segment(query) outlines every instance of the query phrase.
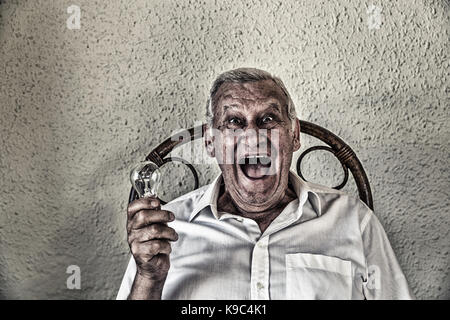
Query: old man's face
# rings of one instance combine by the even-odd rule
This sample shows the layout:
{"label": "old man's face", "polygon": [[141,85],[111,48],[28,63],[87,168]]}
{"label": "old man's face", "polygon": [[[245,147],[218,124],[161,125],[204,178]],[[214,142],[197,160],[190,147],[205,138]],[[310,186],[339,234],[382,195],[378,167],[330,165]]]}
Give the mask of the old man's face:
{"label": "old man's face", "polygon": [[278,204],[284,196],[288,185],[288,176],[293,154],[300,147],[299,136],[299,123],[291,121],[288,116],[287,107],[287,98],[281,89],[271,80],[253,82],[239,83],[225,83],[221,85],[215,96],[213,131],[207,134],[207,140],[215,142],[209,144],[209,153],[216,157],[223,175],[226,190],[230,195],[235,205],[247,212],[261,212],[272,208]]}

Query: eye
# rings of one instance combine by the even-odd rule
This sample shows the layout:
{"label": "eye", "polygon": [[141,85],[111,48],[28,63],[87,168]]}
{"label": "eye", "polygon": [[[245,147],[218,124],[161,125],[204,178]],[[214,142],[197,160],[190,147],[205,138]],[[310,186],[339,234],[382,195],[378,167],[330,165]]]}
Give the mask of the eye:
{"label": "eye", "polygon": [[264,116],[262,119],[262,123],[267,124],[265,123],[269,123],[273,121],[273,117],[271,116]]}
{"label": "eye", "polygon": [[234,125],[238,125],[242,124],[242,121],[238,118],[234,117],[230,119],[229,119],[228,123],[229,121],[229,123]]}

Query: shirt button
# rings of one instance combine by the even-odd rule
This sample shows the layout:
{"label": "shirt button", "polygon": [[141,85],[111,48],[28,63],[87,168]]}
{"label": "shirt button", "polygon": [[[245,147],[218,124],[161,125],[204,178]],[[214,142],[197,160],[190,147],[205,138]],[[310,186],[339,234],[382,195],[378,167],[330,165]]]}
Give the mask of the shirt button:
{"label": "shirt button", "polygon": [[257,289],[260,290],[264,289],[264,285],[260,282],[258,282],[257,285]]}

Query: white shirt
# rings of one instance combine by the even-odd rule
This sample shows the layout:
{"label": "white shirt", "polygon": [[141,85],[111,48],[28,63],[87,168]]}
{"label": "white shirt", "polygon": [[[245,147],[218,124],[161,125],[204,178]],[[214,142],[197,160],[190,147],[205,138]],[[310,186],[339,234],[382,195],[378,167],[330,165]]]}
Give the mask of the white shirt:
{"label": "white shirt", "polygon": [[[163,209],[171,211],[175,214],[176,220],[168,224],[179,233],[179,240],[172,243],[171,264],[162,294],[163,299],[337,299],[409,299],[413,297],[383,228],[374,213],[360,200],[333,189],[306,182],[290,171],[289,180],[299,198],[287,205],[262,234],[255,220],[216,210],[222,176],[218,176],[212,184],[205,186],[178,198],[163,206]],[[131,258],[116,299],[126,299],[130,292],[136,272],[135,260]]]}

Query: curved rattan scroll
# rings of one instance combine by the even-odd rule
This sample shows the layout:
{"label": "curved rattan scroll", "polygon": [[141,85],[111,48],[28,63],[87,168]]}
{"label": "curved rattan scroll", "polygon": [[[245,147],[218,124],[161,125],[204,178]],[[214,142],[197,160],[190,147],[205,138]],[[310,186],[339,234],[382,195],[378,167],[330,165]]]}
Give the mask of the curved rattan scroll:
{"label": "curved rattan scroll", "polygon": [[350,170],[356,183],[360,199],[365,203],[373,210],[373,200],[369,181],[361,163],[352,149],[340,138],[328,130],[315,124],[304,121],[300,121],[301,127],[301,132],[305,133],[319,139],[328,145],[333,150],[335,155],[341,163]]}
{"label": "curved rattan scroll", "polygon": [[[331,148],[327,146],[315,146],[309,148],[302,153],[299,158],[298,158],[296,167],[298,175],[304,180],[306,181],[306,180],[302,174],[301,169],[301,163],[304,157],[311,152],[318,150],[325,150],[330,152],[334,155],[336,156],[336,152]],[[337,186],[333,187],[333,189],[341,190],[346,184],[348,180],[348,169],[343,162],[340,162],[343,168],[344,172],[344,178],[342,182],[342,183]]]}
{"label": "curved rattan scroll", "polygon": [[[352,174],[358,189],[360,199],[373,209],[373,202],[370,185],[366,174],[358,158],[351,148],[340,138],[328,130],[315,124],[305,121],[300,121],[300,128],[301,132],[312,136],[327,144],[330,147],[320,146],[311,148],[302,153],[297,162],[297,172],[301,177],[300,165],[301,161],[306,154],[312,151],[320,149],[330,151],[336,156],[343,166],[345,175],[344,180],[336,189],[342,188],[346,183],[348,179],[348,168]],[[184,144],[202,137],[206,127],[204,123],[203,125],[189,129],[191,140],[182,139],[178,139],[174,136],[167,139],[150,152],[147,156],[145,160],[151,160],[160,167],[168,162],[175,161],[179,161],[187,165],[193,174],[195,181],[195,189],[198,188],[198,178],[196,170],[190,163],[183,159],[170,157],[165,158],[172,150]],[[132,187],[129,198],[130,202],[137,198],[137,194]]]}

